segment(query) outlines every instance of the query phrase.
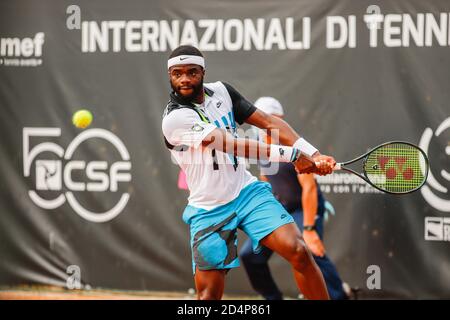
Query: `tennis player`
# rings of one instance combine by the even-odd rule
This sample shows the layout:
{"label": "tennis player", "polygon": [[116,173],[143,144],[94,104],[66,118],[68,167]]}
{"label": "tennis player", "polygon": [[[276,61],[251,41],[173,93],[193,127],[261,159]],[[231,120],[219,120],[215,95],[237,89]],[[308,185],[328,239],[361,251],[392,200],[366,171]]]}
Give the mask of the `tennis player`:
{"label": "tennis player", "polygon": [[[242,230],[251,238],[254,252],[258,252],[263,244],[283,257],[293,266],[296,282],[307,299],[330,299],[323,277],[291,216],[273,196],[269,183],[259,181],[246,170],[239,157],[265,159],[274,162],[292,162],[299,173],[316,173],[322,176],[331,173],[336,162],[332,157],[323,155],[311,144],[301,137],[283,120],[260,111],[231,86],[223,82],[203,83],[205,72],[205,60],[202,53],[193,46],[180,46],[171,53],[167,65],[172,92],[162,120],[162,129],[166,144],[174,158],[186,175],[186,180],[190,193],[187,206],[183,213],[183,219],[190,227],[193,270],[198,299],[221,299],[224,289],[226,271],[239,266],[237,251],[237,227]],[[268,131],[270,136],[278,135],[280,145],[270,145],[254,140],[238,138],[236,132],[237,125],[245,122]]]}
{"label": "tennis player", "polygon": [[[333,263],[326,254],[324,245],[322,241],[324,232],[323,223],[325,208],[325,200],[315,179],[313,174],[297,174],[292,163],[277,163],[275,169],[269,161],[259,161],[260,174],[260,180],[270,182],[275,197],[291,215],[301,231],[306,244],[311,251],[315,260],[323,275],[331,300],[349,299],[348,295],[344,289],[343,283]],[[241,248],[239,254],[253,288],[267,300],[281,300],[283,296],[272,276],[268,263],[273,251],[265,247],[258,253],[254,253],[252,249],[252,242],[249,238]],[[284,118],[284,109],[280,102],[272,97],[261,97],[254,102],[254,106],[266,113],[280,118]],[[265,135],[264,131],[258,129],[258,140],[270,143],[270,138]]]}

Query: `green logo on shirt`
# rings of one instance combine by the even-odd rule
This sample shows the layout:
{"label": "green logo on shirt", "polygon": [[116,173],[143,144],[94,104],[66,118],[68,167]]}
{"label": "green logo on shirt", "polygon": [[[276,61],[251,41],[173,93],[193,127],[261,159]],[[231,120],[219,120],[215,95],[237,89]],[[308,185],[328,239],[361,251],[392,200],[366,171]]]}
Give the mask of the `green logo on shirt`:
{"label": "green logo on shirt", "polygon": [[204,128],[198,124],[194,124],[194,125],[191,129],[193,130],[191,131],[199,132],[204,130]]}

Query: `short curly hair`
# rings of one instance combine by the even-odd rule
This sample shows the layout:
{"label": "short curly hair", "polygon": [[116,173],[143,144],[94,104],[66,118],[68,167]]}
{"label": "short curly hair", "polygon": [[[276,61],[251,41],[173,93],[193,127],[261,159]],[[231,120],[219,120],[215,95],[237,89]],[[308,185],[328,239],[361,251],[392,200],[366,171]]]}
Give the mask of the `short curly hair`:
{"label": "short curly hair", "polygon": [[199,56],[203,57],[203,55],[200,50],[193,46],[187,45],[181,45],[173,50],[168,59],[182,55],[188,55]]}

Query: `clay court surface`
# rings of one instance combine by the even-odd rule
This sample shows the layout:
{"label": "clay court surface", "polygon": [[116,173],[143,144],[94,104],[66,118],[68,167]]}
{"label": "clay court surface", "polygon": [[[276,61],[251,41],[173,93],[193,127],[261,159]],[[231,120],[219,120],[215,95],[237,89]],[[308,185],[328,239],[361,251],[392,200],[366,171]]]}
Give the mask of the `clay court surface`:
{"label": "clay court surface", "polygon": [[[0,300],[192,300],[197,299],[195,295],[184,292],[140,291],[126,291],[99,289],[85,290],[71,290],[59,287],[49,287],[47,286],[37,287],[22,286],[18,287],[0,288]],[[226,300],[230,299],[235,300],[245,300],[260,299],[256,296],[238,296],[224,295],[223,299]]]}

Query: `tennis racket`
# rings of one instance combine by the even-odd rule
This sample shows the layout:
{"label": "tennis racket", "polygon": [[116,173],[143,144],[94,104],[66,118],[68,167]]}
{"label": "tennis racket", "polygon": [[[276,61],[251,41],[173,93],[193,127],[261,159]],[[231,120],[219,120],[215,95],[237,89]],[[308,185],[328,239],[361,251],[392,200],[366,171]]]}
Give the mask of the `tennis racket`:
{"label": "tennis racket", "polygon": [[[386,193],[393,194],[405,194],[413,192],[422,187],[426,181],[429,170],[429,162],[426,153],[416,145],[407,142],[397,141],[390,141],[382,144],[372,149],[366,153],[352,160],[336,164],[334,170],[343,170],[355,174],[375,188]],[[362,159],[362,172],[360,173],[348,167],[348,165],[356,162]]]}

